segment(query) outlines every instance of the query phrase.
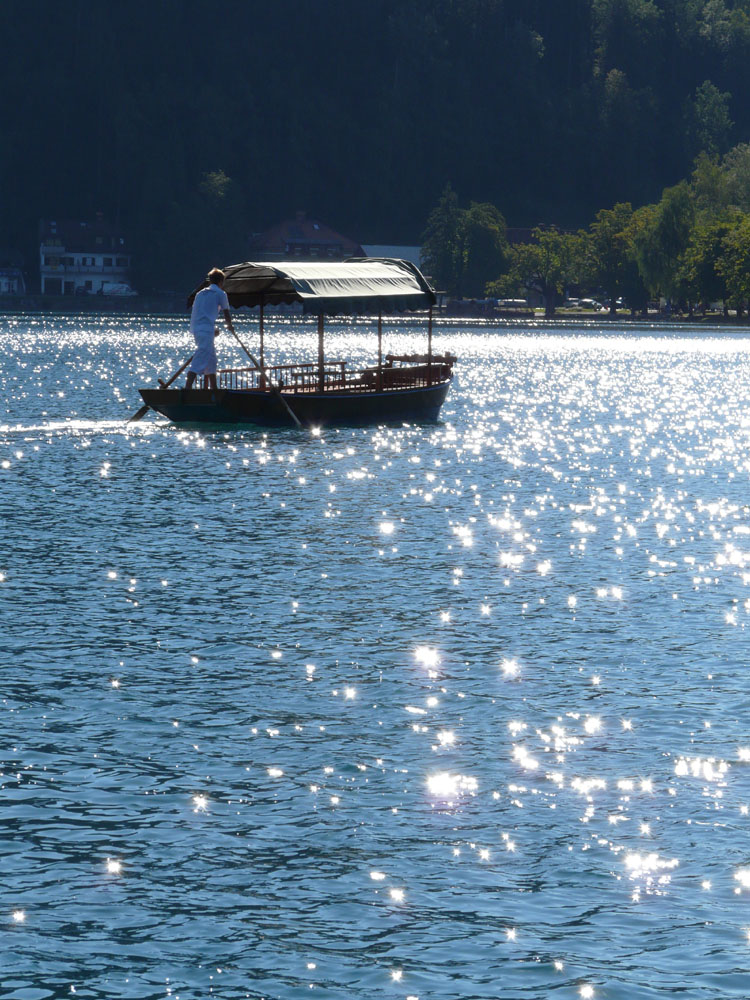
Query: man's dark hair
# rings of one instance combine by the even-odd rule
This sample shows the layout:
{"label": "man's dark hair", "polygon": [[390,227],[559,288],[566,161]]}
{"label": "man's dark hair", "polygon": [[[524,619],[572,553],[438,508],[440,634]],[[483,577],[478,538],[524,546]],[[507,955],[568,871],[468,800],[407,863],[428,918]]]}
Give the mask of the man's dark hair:
{"label": "man's dark hair", "polygon": [[213,284],[219,284],[223,283],[225,276],[224,272],[218,268],[214,268],[209,271],[207,278],[208,281]]}

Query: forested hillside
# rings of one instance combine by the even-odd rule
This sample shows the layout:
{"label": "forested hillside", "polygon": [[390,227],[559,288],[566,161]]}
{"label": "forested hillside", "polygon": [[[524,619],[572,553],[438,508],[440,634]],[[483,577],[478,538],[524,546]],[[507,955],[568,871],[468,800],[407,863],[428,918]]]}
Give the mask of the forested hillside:
{"label": "forested hillside", "polygon": [[120,3],[73,0],[3,0],[0,39],[0,244],[32,254],[39,217],[92,217],[98,210],[127,228],[143,285],[184,287],[184,270],[242,255],[246,235],[303,207],[361,242],[418,242],[430,211],[449,182],[461,200],[496,204],[511,227],[552,223],[569,229],[589,224],[598,210],[623,201],[637,206],[658,199],[663,188],[689,175],[699,151],[721,154],[750,136],[750,0],[280,0],[276,3],[230,0],[214,6],[192,0],[130,0]]}

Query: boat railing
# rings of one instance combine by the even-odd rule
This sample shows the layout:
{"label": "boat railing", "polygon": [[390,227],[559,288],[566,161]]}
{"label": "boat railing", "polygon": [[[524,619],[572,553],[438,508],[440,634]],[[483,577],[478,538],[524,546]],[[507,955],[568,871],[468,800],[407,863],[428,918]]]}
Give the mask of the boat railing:
{"label": "boat railing", "polygon": [[[286,365],[276,365],[267,367],[263,373],[254,367],[249,367],[221,370],[217,373],[220,387],[227,389],[259,389],[266,388],[268,382],[285,391],[309,390],[318,387],[320,382],[320,370],[317,363],[297,363]],[[346,362],[326,362],[323,369],[323,381],[326,386],[341,385],[345,379]]]}
{"label": "boat railing", "polygon": [[234,390],[260,390],[269,388],[268,383],[286,393],[332,392],[339,391],[367,393],[397,389],[420,388],[443,382],[450,376],[454,359],[451,355],[433,356],[431,364],[426,355],[386,355],[385,364],[361,369],[347,369],[346,362],[326,362],[322,371],[316,362],[268,366],[263,374],[255,367],[224,369],[217,373],[220,388]]}

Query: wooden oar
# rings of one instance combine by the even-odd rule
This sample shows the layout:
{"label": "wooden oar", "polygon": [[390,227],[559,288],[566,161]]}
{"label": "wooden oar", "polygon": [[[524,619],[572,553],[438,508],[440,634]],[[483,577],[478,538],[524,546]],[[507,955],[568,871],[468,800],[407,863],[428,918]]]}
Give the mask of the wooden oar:
{"label": "wooden oar", "polygon": [[[176,380],[193,360],[193,354],[170,378],[167,382],[161,383],[161,388],[166,388]],[[149,404],[144,404],[126,423],[137,422],[143,418],[149,410],[151,408]]]}
{"label": "wooden oar", "polygon": [[[302,424],[288,403],[283,397],[280,391],[273,383],[271,379],[265,379],[272,392],[278,399],[284,407],[298,428],[302,430]],[[232,331],[237,341],[245,352],[257,370],[265,377],[265,373],[254,356],[244,344],[236,333],[233,328]]]}

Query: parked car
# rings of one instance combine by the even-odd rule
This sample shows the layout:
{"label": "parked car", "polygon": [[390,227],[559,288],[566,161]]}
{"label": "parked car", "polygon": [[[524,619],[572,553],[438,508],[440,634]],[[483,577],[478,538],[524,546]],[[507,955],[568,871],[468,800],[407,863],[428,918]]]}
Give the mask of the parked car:
{"label": "parked car", "polygon": [[105,295],[120,296],[136,296],[138,293],[125,282],[103,282],[101,290],[101,294]]}
{"label": "parked car", "polygon": [[528,303],[526,299],[497,299],[497,306],[501,308],[512,309],[528,309]]}

